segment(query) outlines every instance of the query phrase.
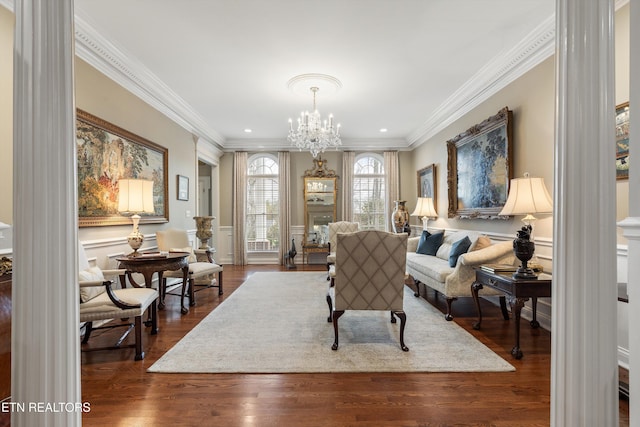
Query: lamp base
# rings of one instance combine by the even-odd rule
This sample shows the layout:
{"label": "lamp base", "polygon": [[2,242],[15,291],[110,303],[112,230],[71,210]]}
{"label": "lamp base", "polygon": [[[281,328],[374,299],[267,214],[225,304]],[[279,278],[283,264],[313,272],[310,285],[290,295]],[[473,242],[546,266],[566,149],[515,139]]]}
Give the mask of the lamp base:
{"label": "lamp base", "polygon": [[535,273],[531,268],[521,266],[518,269],[512,276],[515,279],[527,279],[525,280],[537,279],[538,276]]}
{"label": "lamp base", "polygon": [[132,216],[133,224],[133,230],[127,238],[128,245],[133,249],[133,252],[128,255],[128,257],[135,257],[139,255],[138,250],[142,245],[144,241],[144,235],[139,232],[138,223],[141,217],[137,214]]}

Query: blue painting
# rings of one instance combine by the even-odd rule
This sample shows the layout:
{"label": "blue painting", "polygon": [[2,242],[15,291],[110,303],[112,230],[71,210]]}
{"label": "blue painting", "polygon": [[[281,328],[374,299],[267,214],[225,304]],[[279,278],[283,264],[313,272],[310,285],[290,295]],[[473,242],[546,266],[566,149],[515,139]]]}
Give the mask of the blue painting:
{"label": "blue painting", "polygon": [[456,218],[496,218],[506,202],[509,184],[512,174],[510,150],[511,144],[511,112],[505,106],[498,114],[471,128],[448,142],[449,162],[448,178],[449,182],[449,217]]}

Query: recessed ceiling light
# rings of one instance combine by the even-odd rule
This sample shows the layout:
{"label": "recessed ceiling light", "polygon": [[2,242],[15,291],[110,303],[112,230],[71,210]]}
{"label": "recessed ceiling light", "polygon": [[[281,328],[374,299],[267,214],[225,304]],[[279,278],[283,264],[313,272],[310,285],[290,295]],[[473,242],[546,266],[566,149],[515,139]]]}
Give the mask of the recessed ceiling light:
{"label": "recessed ceiling light", "polygon": [[381,127],[380,132],[384,133],[388,131],[388,129],[386,128],[382,128]]}
{"label": "recessed ceiling light", "polygon": [[252,131],[252,129],[247,128],[243,130],[245,131],[243,132],[247,133],[251,133]]}

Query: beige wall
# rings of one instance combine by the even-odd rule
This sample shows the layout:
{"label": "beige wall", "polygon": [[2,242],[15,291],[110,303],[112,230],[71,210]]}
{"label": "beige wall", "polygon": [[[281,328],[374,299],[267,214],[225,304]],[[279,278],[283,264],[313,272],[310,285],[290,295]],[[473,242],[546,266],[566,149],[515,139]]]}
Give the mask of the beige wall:
{"label": "beige wall", "polygon": [[12,213],[12,177],[13,165],[12,161],[13,145],[13,96],[13,48],[14,40],[13,36],[14,20],[14,15],[4,8],[0,6],[0,201],[0,222],[13,224]]}
{"label": "beige wall", "polygon": [[[447,180],[447,156],[446,141],[465,131],[472,126],[495,114],[502,108],[506,106],[513,111],[513,151],[512,155],[514,177],[520,177],[527,171],[533,176],[543,177],[551,195],[553,190],[554,98],[554,65],[553,58],[549,58],[466,115],[427,141],[413,152],[413,169],[418,170],[432,163],[436,164],[438,209],[439,219],[430,223],[433,227],[473,229],[490,232],[513,234],[521,226],[520,217],[509,220],[457,220],[447,218],[448,195]],[[552,227],[551,216],[540,216],[535,226],[536,238],[552,236]],[[408,204],[409,210],[415,207],[415,200]]]}
{"label": "beige wall", "polygon": [[[82,60],[76,59],[76,107],[169,149],[168,150],[168,180],[169,224],[157,225],[141,225],[141,232],[145,234],[153,233],[158,229],[170,226],[186,229],[195,229],[195,223],[192,218],[196,213],[196,199],[197,167],[196,150],[192,135],[162,114],[103,75]],[[128,235],[131,226],[121,226],[81,228],[80,239],[85,240],[124,236]],[[176,196],[177,174],[189,177],[189,201],[179,201]]]}

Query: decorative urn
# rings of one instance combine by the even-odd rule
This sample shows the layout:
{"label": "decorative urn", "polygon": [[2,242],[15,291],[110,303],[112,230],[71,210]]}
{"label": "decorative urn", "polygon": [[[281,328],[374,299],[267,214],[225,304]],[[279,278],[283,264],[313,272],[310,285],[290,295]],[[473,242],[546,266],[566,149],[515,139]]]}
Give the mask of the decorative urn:
{"label": "decorative urn", "polygon": [[517,237],[513,242],[514,255],[523,263],[513,275],[513,278],[518,279],[533,279],[537,278],[532,269],[528,267],[527,263],[533,256],[535,250],[535,246],[534,242],[530,241],[530,237],[532,229],[530,225],[521,227],[523,228],[517,232]]}
{"label": "decorative urn", "polygon": [[213,234],[212,231],[212,221],[217,217],[211,216],[198,216],[194,217],[197,229],[196,233],[196,237],[200,239],[201,243],[200,249],[210,249],[208,242],[211,238]]}

